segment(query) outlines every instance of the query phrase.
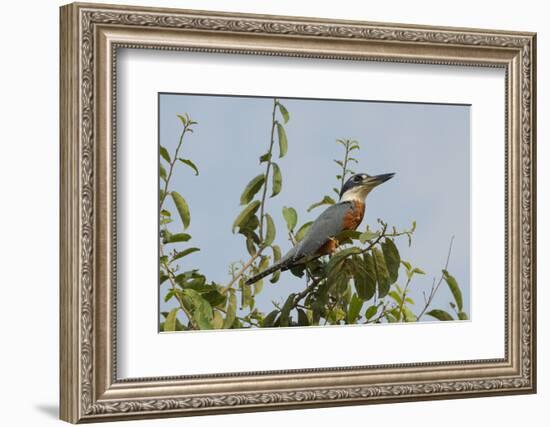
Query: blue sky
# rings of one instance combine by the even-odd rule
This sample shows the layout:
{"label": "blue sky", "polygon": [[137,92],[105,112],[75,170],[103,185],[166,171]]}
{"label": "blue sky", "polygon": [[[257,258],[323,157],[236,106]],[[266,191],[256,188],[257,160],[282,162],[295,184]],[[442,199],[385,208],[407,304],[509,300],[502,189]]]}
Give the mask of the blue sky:
{"label": "blue sky", "polygon": [[[315,219],[324,210],[320,207],[307,214],[307,207],[319,200],[336,186],[337,165],[331,160],[342,158],[343,148],[335,142],[337,138],[352,138],[358,140],[362,148],[355,156],[359,161],[355,171],[372,174],[395,172],[397,176],[373,191],[367,199],[365,216],[360,231],[368,224],[375,228],[377,217],[400,229],[409,228],[414,219],[418,224],[410,249],[405,238],[396,242],[402,258],[423,269],[428,275],[418,277],[411,285],[411,294],[418,312],[423,303],[422,291],[428,293],[434,277],[438,277],[444,265],[451,237],[455,239],[448,271],[456,278],[463,292],[465,311],[470,314],[470,106],[453,105],[356,101],[282,99],[290,114],[290,121],[285,126],[289,143],[288,155],[278,161],[283,177],[282,193],[267,202],[267,210],[274,219],[278,233],[275,241],[285,253],[290,247],[281,211],[283,206],[292,206],[299,212],[299,224]],[[170,187],[185,196],[191,210],[190,243],[202,250],[185,258],[183,269],[197,268],[211,280],[226,285],[229,280],[228,267],[231,262],[248,259],[243,236],[232,234],[231,225],[241,209],[239,200],[242,191],[250,179],[265,171],[257,158],[266,152],[269,144],[273,98],[213,96],[207,95],[161,94],[159,99],[160,143],[173,153],[182,129],[176,114],[188,113],[197,123],[194,134],[187,135],[179,156],[194,160],[201,173],[196,177],[191,169],[181,165],[175,170]],[[256,300],[256,306],[265,311],[272,310],[272,300],[282,302],[289,293],[303,289],[304,282],[285,272],[275,286],[265,281],[264,289]],[[447,287],[442,285],[431,307],[448,309],[452,296]],[[169,310],[175,303],[164,303],[161,292],[161,311]]]}

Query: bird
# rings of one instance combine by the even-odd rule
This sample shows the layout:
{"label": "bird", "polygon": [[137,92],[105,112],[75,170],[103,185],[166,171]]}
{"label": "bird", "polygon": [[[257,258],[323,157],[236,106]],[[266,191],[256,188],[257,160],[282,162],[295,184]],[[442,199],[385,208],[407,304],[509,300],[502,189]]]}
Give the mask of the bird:
{"label": "bird", "polygon": [[286,253],[277,263],[248,279],[245,283],[250,285],[279,270],[285,271],[310,260],[315,257],[326,255],[332,255],[338,245],[335,236],[346,230],[356,230],[362,221],[365,213],[365,201],[370,192],[376,187],[392,178],[396,173],[387,173],[371,176],[365,173],[359,173],[351,176],[342,187],[339,196],[339,201],[323,211],[311,225],[302,240]]}

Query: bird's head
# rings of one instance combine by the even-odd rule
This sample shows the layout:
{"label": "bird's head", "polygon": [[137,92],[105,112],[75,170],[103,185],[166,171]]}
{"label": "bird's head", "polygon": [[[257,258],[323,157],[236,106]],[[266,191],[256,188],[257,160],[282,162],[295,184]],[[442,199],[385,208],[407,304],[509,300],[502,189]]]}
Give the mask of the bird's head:
{"label": "bird's head", "polygon": [[364,201],[370,191],[379,185],[387,181],[393,177],[396,173],[389,173],[372,176],[365,173],[357,174],[350,177],[343,186],[340,193],[340,200],[342,201],[357,200]]}

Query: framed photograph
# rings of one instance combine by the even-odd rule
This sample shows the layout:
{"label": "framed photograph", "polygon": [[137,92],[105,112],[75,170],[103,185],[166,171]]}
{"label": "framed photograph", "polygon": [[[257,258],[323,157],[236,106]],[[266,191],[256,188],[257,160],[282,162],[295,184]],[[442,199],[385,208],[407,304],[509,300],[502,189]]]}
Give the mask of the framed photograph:
{"label": "framed photograph", "polygon": [[73,3],[61,8],[61,220],[60,347],[61,419],[74,423],[84,422],[527,393],[536,392],[536,312],[535,33],[450,28]]}

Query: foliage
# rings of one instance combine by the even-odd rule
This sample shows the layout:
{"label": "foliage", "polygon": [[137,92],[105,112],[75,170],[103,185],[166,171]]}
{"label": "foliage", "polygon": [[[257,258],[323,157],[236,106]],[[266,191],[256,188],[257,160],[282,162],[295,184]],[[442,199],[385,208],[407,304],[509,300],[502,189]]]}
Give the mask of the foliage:
{"label": "foliage", "polygon": [[[284,284],[279,284],[281,272],[272,273],[267,285],[262,279],[250,286],[245,284],[247,279],[264,270],[281,258],[281,248],[274,243],[277,235],[273,212],[268,211],[269,200],[279,195],[283,188],[283,178],[281,166],[274,159],[282,159],[289,152],[289,142],[285,127],[290,119],[290,113],[278,99],[273,99],[270,137],[267,149],[258,159],[262,171],[247,182],[239,199],[241,207],[232,225],[233,233],[241,236],[249,259],[229,265],[229,282],[225,285],[211,282],[195,268],[180,272],[181,265],[186,264],[189,256],[201,249],[188,244],[192,238],[188,231],[191,224],[191,210],[182,194],[169,188],[175,166],[187,166],[195,176],[199,174],[199,168],[192,160],[179,157],[186,136],[194,131],[195,122],[186,114],[177,116],[183,127],[174,154],[160,146],[160,264],[159,286],[168,288],[164,301],[175,300],[177,304],[171,311],[162,313],[164,321],[160,325],[161,331],[176,331],[194,329],[220,329],[256,327],[272,327],[410,322],[417,322],[425,315],[440,321],[469,319],[463,308],[462,293],[456,280],[447,270],[452,247],[451,239],[446,264],[438,281],[434,281],[419,310],[409,294],[412,287],[426,272],[401,258],[398,246],[404,239],[410,247],[416,228],[414,220],[408,230],[398,230],[379,219],[375,230],[367,226],[362,230],[344,232],[334,238],[338,241],[338,250],[330,257],[321,257],[285,272],[304,279],[303,291],[288,294],[281,304],[273,302],[273,309],[265,314],[255,306],[255,299],[266,286],[281,286],[281,292],[285,292]],[[338,184],[332,190],[337,197],[324,195],[311,204],[307,211],[334,204],[347,177],[353,173],[352,165],[358,163],[353,153],[361,148],[358,140],[338,139],[337,143],[343,148],[343,158],[333,160],[338,168],[336,179]],[[298,210],[286,205],[280,213],[288,228],[281,233],[286,234],[290,243],[295,244],[303,238],[312,222],[300,222]],[[442,309],[431,307],[434,297],[443,282],[447,284],[455,301],[449,303],[454,315]],[[174,213],[164,204],[169,196],[173,203]]]}

